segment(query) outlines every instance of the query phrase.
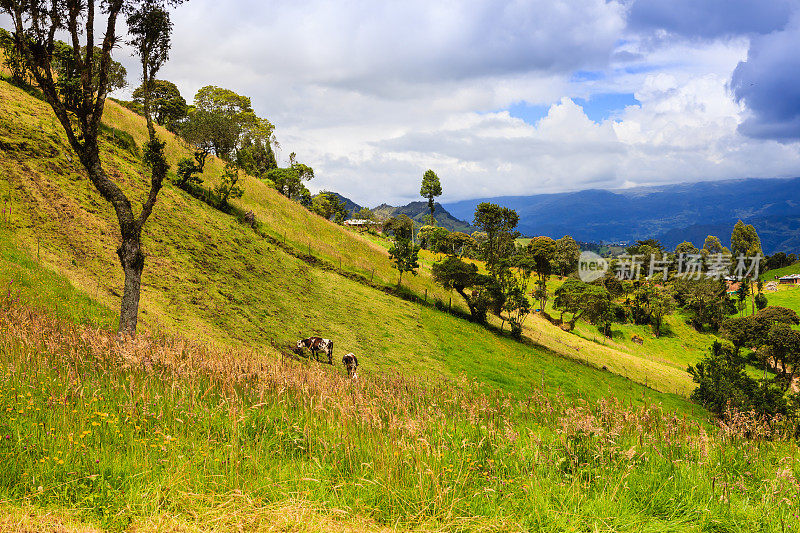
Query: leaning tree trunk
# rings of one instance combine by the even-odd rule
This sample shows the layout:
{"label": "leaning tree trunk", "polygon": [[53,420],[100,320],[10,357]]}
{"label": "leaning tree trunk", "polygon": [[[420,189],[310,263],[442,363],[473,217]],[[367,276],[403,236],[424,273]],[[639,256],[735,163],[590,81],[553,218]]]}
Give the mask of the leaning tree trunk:
{"label": "leaning tree trunk", "polygon": [[137,327],[142,274],[144,266],[144,255],[141,249],[141,239],[139,231],[131,235],[123,236],[123,240],[117,251],[124,273],[124,290],[121,302],[119,326],[119,333],[131,336],[135,335]]}

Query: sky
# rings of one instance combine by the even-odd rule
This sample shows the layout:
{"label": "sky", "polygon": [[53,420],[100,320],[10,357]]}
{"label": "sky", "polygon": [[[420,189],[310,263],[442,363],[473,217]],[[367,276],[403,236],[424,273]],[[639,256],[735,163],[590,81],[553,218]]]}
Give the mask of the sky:
{"label": "sky", "polygon": [[[520,195],[737,178],[800,176],[800,0],[528,0],[524,1],[338,0],[191,0],[174,11],[173,49],[161,77],[175,82],[189,102],[200,87],[214,84],[251,97],[256,111],[275,125],[281,163],[293,152],[317,172],[309,188],[335,190],[363,205],[418,201],[421,177],[428,167],[439,175],[444,191],[441,201],[508,195]],[[114,56],[136,73],[135,63],[123,47]]]}

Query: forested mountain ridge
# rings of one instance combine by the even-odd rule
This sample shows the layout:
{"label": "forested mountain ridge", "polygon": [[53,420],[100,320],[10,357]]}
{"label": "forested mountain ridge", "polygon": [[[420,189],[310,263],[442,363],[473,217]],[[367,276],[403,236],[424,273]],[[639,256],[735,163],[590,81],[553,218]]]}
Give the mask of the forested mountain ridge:
{"label": "forested mountain ridge", "polygon": [[[381,218],[388,218],[402,214],[408,216],[417,223],[421,225],[428,224],[430,212],[426,202],[420,201],[418,202],[412,202],[403,206],[394,207],[387,204],[382,204],[372,210],[375,215]],[[472,220],[472,213],[462,216],[463,220],[455,217],[441,204],[436,202],[435,206],[434,217],[437,225],[451,231],[457,231],[467,233],[471,233],[476,230],[466,220]]]}
{"label": "forested mountain ridge", "polygon": [[515,209],[520,215],[519,230],[530,236],[544,235],[557,238],[567,234],[582,242],[624,242],[656,237],[671,249],[686,239],[700,246],[707,235],[717,235],[728,247],[731,227],[740,219],[755,226],[761,238],[764,251],[769,254],[778,251],[795,252],[800,250],[800,178],[784,179],[747,179],[692,183],[620,190],[586,190],[577,192],[467,200],[443,204],[455,217],[466,217],[481,201],[490,201]]}

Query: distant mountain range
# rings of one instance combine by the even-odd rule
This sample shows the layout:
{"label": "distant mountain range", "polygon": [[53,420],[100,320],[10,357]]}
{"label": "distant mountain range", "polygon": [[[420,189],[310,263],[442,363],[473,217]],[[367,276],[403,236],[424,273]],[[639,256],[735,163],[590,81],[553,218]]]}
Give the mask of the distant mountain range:
{"label": "distant mountain range", "polygon": [[[420,201],[410,203],[404,206],[395,207],[384,204],[372,209],[373,213],[380,218],[387,218],[403,214],[408,216],[421,225],[428,224],[430,212],[427,202]],[[434,218],[438,226],[448,229],[450,231],[458,231],[467,233],[471,233],[475,230],[466,222],[458,219],[453,216],[440,204],[436,202],[434,212]]]}
{"label": "distant mountain range", "polygon": [[515,209],[520,215],[519,230],[529,236],[546,235],[555,238],[568,234],[581,242],[625,242],[654,237],[671,249],[686,239],[701,247],[707,235],[716,235],[728,247],[733,226],[740,219],[756,227],[765,253],[800,251],[800,178],[786,179],[742,179],[617,190],[590,190],[568,193],[476,199],[444,204],[444,208],[456,218],[471,220],[477,204],[487,201]]}
{"label": "distant mountain range", "polygon": [[[397,207],[391,206],[387,204],[382,204],[377,207],[371,209],[374,215],[381,219],[385,219],[402,214],[405,214],[420,225],[428,224],[429,210],[427,202],[419,201],[421,202],[412,202],[406,205]],[[443,227],[451,231],[459,231],[467,233],[471,233],[476,230],[469,223],[454,218],[441,204],[435,203],[434,217],[438,226]],[[362,207],[350,199],[336,192],[330,192],[344,203],[352,219]]]}

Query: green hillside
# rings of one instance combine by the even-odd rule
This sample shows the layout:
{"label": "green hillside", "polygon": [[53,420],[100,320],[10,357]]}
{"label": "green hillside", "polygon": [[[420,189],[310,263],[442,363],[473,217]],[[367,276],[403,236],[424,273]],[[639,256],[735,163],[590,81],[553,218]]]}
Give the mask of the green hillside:
{"label": "green hillside", "polygon": [[764,272],[760,277],[762,280],[769,281],[775,280],[776,277],[781,277],[786,276],[792,274],[800,274],[800,261],[789,266],[784,267],[779,269],[775,269]]}
{"label": "green hillside", "polygon": [[798,511],[797,448],[792,440],[747,441],[750,420],[717,431],[652,405],[631,405],[614,399],[587,401],[531,390],[521,399],[468,380],[454,381],[365,374],[354,383],[326,365],[285,364],[255,351],[211,348],[178,339],[147,337],[121,346],[109,332],[72,324],[29,307],[12,293],[0,293],[0,430],[0,531],[164,531],[438,531],[744,531],[742,524],[766,532],[782,532]]}
{"label": "green hillside", "polygon": [[[747,441],[754,420],[716,430],[707,421],[708,413],[684,399],[691,386],[682,366],[698,357],[709,336],[693,334],[677,315],[670,324],[674,335],[633,347],[626,328],[611,342],[596,338],[588,325],[571,334],[531,316],[522,343],[410,299],[450,298],[427,274],[436,255],[423,253],[421,274],[408,280],[410,292],[398,298],[384,240],[352,233],[313,214],[250,177],[233,216],[219,211],[167,184],[143,236],[147,254],[141,306],[142,332],[135,342],[119,345],[112,335],[122,279],[115,257],[117,224],[72,157],[47,105],[0,81],[0,193],[10,207],[0,224],[0,407],[0,531],[295,531],[744,531],[742,524],[777,533],[797,512],[797,446],[775,427],[773,441]],[[145,137],[141,118],[110,102],[103,144],[105,168],[135,197],[141,199],[148,183],[136,150],[122,145],[122,132],[130,132],[140,147]],[[301,334],[320,333],[335,339],[337,358],[351,350],[362,362],[357,382],[345,379],[341,367],[282,360],[279,349]],[[260,223],[256,230],[238,220],[241,211],[252,210]],[[189,152],[168,136],[171,163]],[[209,162],[209,182],[219,176],[221,164]]]}
{"label": "green hillside", "polygon": [[[144,235],[148,258],[143,280],[142,320],[146,326],[172,332],[185,332],[199,339],[256,346],[290,342],[299,334],[321,333],[338,339],[340,348],[371,356],[376,366],[387,368],[409,358],[409,371],[421,360],[436,360],[436,350],[417,342],[416,324],[408,331],[381,319],[384,307],[399,312],[406,305],[376,295],[365,284],[395,294],[397,275],[387,254],[386,241],[353,232],[325,220],[284,197],[258,179],[246,177],[244,198],[234,203],[238,212],[253,211],[259,222],[259,234],[171,186],[166,187]],[[31,250],[40,242],[42,262],[66,276],[73,284],[112,309],[117,306],[121,277],[115,254],[117,228],[110,209],[87,182],[77,161],[70,161],[69,151],[48,105],[3,82],[0,91],[6,111],[1,118],[3,150],[0,154],[0,171],[7,181],[2,193],[10,197],[15,235]],[[602,368],[664,392],[687,395],[693,386],[686,372],[649,349],[598,343],[569,334],[531,316],[525,332],[529,340],[565,357]],[[137,153],[119,146],[112,134],[105,134],[105,162],[107,169],[141,200],[146,182]],[[405,298],[440,302],[465,312],[463,300],[433,282],[429,270],[437,256],[423,252],[419,276],[404,276],[402,293]],[[147,139],[143,118],[109,101],[104,120],[119,131],[130,133],[139,147]],[[190,151],[177,139],[161,129],[167,144],[167,156],[173,165]],[[205,175],[208,187],[214,184],[222,171],[222,163],[211,157]],[[451,320],[430,309],[411,307],[415,312]]]}
{"label": "green hillside", "polygon": [[[205,205],[172,186],[166,186],[143,238],[149,256],[144,273],[141,317],[145,329],[157,333],[176,334],[227,345],[248,346],[274,354],[272,343],[287,345],[301,334],[317,333],[336,339],[336,353],[357,352],[365,372],[388,371],[456,379],[464,375],[522,395],[535,385],[574,396],[598,397],[609,394],[632,401],[660,401],[683,412],[692,411],[684,399],[642,388],[622,377],[571,361],[531,344],[523,345],[436,310],[399,299],[327,269],[315,267],[287,253],[232,217]],[[0,153],[0,172],[9,179],[6,186],[11,198],[10,232],[2,238],[33,255],[39,242],[41,265],[64,276],[82,292],[110,311],[117,308],[122,276],[115,259],[115,224],[109,206],[99,198],[76,164],[69,161],[68,150],[45,104],[2,82],[0,92],[6,110],[1,119],[5,150]],[[343,270],[347,260],[371,262],[388,276],[393,276],[384,248],[316,216],[251,178],[240,207],[254,210],[267,236],[285,233],[288,245],[311,239],[312,251],[324,260],[343,253]],[[110,173],[121,179],[128,190],[141,198],[146,181],[135,155],[106,140],[104,162]],[[145,137],[141,118],[110,102],[106,118],[115,127],[132,133],[139,143]],[[424,273],[410,281],[416,290],[445,295]],[[21,276],[19,262],[5,260],[4,277]],[[167,148],[173,161],[186,151],[173,139]],[[221,170],[218,161],[209,162],[211,177]]]}

